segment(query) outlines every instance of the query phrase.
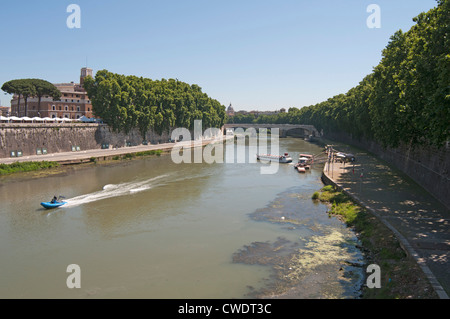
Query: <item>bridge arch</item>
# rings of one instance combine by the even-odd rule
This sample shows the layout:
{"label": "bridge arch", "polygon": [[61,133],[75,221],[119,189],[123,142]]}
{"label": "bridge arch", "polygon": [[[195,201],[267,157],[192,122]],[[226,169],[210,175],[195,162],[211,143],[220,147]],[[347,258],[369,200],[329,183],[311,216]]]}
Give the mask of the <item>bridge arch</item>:
{"label": "bridge arch", "polygon": [[321,135],[317,129],[313,125],[293,124],[234,124],[224,124],[224,130],[229,129],[244,128],[242,129],[254,128],[258,130],[262,128],[279,128],[281,137],[286,137],[288,132],[292,130],[297,130],[302,129],[307,136],[320,137]]}

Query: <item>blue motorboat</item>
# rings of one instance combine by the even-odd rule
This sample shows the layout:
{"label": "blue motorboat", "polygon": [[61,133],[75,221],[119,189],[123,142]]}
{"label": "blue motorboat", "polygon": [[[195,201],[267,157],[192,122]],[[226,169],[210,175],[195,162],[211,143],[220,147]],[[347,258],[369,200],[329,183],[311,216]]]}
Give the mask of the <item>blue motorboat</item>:
{"label": "blue motorboat", "polygon": [[60,196],[57,200],[56,196],[49,202],[42,202],[41,205],[42,206],[47,209],[52,209],[60,207],[66,204],[67,204],[67,202],[61,201],[62,196]]}
{"label": "blue motorboat", "polygon": [[62,206],[68,203],[66,202],[54,202],[56,203],[48,202],[42,202],[41,204],[44,208],[49,209],[57,208]]}

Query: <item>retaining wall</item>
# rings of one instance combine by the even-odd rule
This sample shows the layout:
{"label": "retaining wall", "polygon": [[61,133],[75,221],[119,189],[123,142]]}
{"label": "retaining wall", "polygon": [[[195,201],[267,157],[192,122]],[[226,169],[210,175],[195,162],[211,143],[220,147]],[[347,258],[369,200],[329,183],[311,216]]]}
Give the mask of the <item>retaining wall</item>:
{"label": "retaining wall", "polygon": [[[66,124],[62,123],[58,124],[53,123],[45,124],[5,123],[0,125],[0,158],[4,158],[11,157],[11,152],[21,151],[23,156],[36,155],[38,151],[44,150],[49,153],[71,152],[73,147],[81,149],[79,150],[99,149],[107,145],[111,148],[120,148],[129,145],[133,146],[142,144],[143,140],[142,136],[137,130],[133,130],[128,134],[113,132],[107,125],[101,124],[88,124],[76,123]],[[170,132],[166,132],[161,135],[157,134],[153,131],[147,133],[147,141],[152,144],[166,143],[170,137]]]}

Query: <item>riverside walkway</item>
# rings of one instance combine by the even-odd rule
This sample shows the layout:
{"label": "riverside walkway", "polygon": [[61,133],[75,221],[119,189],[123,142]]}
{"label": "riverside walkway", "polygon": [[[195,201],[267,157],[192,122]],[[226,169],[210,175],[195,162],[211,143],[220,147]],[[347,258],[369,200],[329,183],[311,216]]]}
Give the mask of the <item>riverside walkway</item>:
{"label": "riverside walkway", "polygon": [[354,154],[357,160],[355,165],[350,164],[334,163],[330,165],[326,164],[323,177],[338,185],[349,195],[379,218],[382,222],[394,232],[397,238],[408,252],[415,259],[426,275],[438,295],[442,299],[448,299],[450,294],[450,210],[443,205],[408,177],[368,152],[335,142],[334,147],[340,151]]}
{"label": "riverside walkway", "polygon": [[117,156],[119,156],[154,150],[161,150],[165,152],[171,151],[175,146],[179,147],[188,148],[202,147],[219,141],[216,139],[202,139],[204,140],[193,142],[195,141],[189,141],[174,143],[168,143],[153,145],[143,145],[128,147],[104,149],[99,149],[83,150],[75,152],[65,152],[40,155],[34,155],[10,158],[0,158],[0,164],[11,164],[17,162],[48,161],[57,162],[63,165],[67,165],[85,163],[92,161],[92,159],[100,160],[110,160]]}

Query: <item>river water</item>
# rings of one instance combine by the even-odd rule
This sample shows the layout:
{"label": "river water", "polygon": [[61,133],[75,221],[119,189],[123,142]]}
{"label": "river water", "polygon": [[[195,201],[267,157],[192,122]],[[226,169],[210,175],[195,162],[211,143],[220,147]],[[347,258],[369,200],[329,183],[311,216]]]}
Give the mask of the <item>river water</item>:
{"label": "river water", "polygon": [[[357,298],[363,279],[363,259],[353,232],[335,218],[328,217],[326,206],[311,200],[311,195],[323,186],[320,180],[323,165],[317,164],[306,174],[298,174],[291,163],[280,165],[276,174],[264,175],[260,173],[261,163],[174,164],[169,154],[163,156],[71,169],[61,174],[46,177],[2,179],[0,186],[0,298],[263,298],[267,297],[290,298]],[[295,161],[300,153],[319,154],[323,148],[299,139],[280,139],[280,151],[290,153]],[[80,265],[81,288],[69,289],[66,283],[68,276],[67,267],[72,264]],[[50,199],[56,194],[65,196],[69,204],[61,208],[49,211],[40,207],[39,203]]]}

